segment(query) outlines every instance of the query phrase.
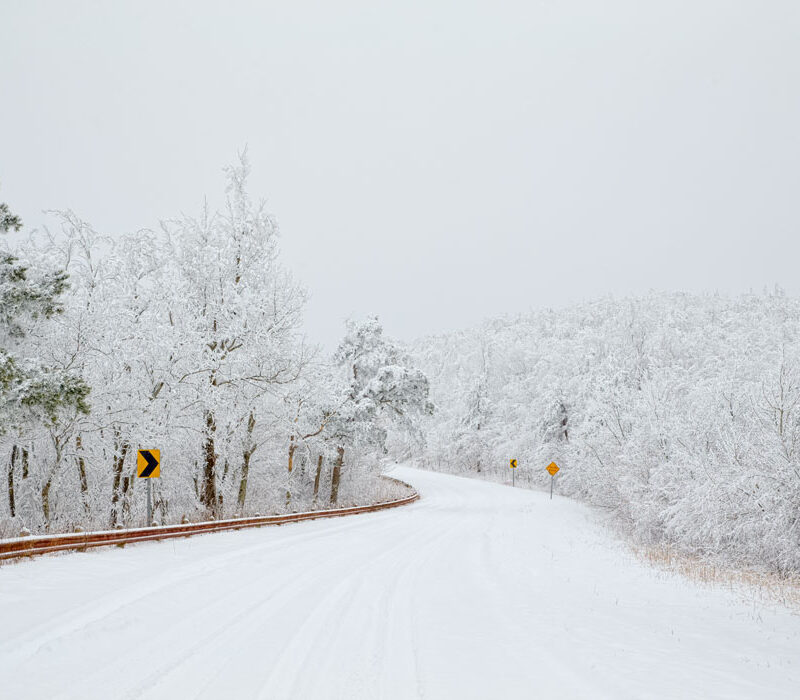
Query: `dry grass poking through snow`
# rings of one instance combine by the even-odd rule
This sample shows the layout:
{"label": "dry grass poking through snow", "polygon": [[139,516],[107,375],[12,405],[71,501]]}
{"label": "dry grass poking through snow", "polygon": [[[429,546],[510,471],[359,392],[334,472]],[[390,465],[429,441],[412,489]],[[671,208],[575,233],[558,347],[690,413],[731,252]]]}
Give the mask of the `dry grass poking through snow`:
{"label": "dry grass poking through snow", "polygon": [[722,565],[665,546],[657,547],[637,547],[635,551],[639,557],[660,569],[680,574],[695,582],[717,587],[726,587],[747,599],[759,600],[769,603],[780,603],[800,615],[800,574],[791,574],[786,576],[749,569],[737,569]]}

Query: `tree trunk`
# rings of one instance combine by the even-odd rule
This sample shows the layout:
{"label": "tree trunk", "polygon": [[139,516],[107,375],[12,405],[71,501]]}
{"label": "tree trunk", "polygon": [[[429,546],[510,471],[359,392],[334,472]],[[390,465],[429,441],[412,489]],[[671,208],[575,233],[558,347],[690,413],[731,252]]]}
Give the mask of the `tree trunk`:
{"label": "tree trunk", "polygon": [[130,521],[130,499],[128,495],[128,491],[132,486],[132,477],[126,476],[122,478],[122,492],[121,496],[122,504],[122,520],[125,524]]}
{"label": "tree trunk", "polygon": [[118,429],[115,429],[115,453],[113,463],[113,474],[112,497],[110,521],[112,527],[119,522],[119,508],[118,504],[121,496],[120,489],[125,460],[129,449],[129,444],[127,441],[119,443],[120,435]]}
{"label": "tree trunk", "polygon": [[88,481],[85,463],[82,448],[82,439],[80,435],[76,435],[76,445],[77,463],[82,497],[85,515],[88,517],[90,513],[90,509],[88,497]]}
{"label": "tree trunk", "polygon": [[337,457],[334,465],[331,484],[331,491],[330,502],[335,505],[338,500],[338,496],[340,481],[341,470],[345,452],[345,448],[340,445],[337,449]]}
{"label": "tree trunk", "polygon": [[[290,438],[290,444],[288,452],[288,475],[290,479],[292,474],[293,468],[293,461],[294,455],[296,448],[295,436],[293,434]],[[289,487],[287,485],[286,498],[286,505],[289,506],[291,499],[291,492]]]}
{"label": "tree trunk", "polygon": [[215,472],[216,459],[215,444],[215,434],[216,426],[213,414],[209,410],[206,413],[206,436],[204,450],[204,461],[202,483],[202,503],[209,512],[216,515],[218,506],[216,489]]}
{"label": "tree trunk", "polygon": [[14,481],[15,469],[18,453],[18,446],[13,444],[7,473],[8,487],[8,498],[11,518],[15,518],[16,507]]}
{"label": "tree trunk", "polygon": [[320,482],[323,463],[323,456],[321,453],[318,457],[318,461],[317,466],[314,483],[314,488],[313,492],[314,502],[316,502],[318,495]]}
{"label": "tree trunk", "polygon": [[42,487],[41,494],[41,499],[42,511],[47,531],[49,531],[52,516],[50,498],[50,492],[54,481],[59,471],[63,454],[65,443],[61,441],[61,436],[55,435],[52,436],[55,455],[53,465]]}
{"label": "tree trunk", "polygon": [[51,515],[50,510],[50,503],[49,496],[52,483],[52,476],[47,479],[42,487],[41,494],[41,502],[43,515],[45,523],[46,529],[49,530],[50,520]]}
{"label": "tree trunk", "polygon": [[253,443],[252,438],[256,422],[255,416],[252,411],[249,416],[247,428],[247,445],[243,453],[243,458],[242,469],[237,501],[239,510],[243,511],[246,498],[250,464],[251,458],[257,448]]}
{"label": "tree trunk", "polygon": [[290,444],[288,454],[288,473],[291,474],[293,470],[293,460],[294,454],[296,449],[295,436],[290,436]]}
{"label": "tree trunk", "polygon": [[221,517],[224,512],[224,495],[225,487],[230,466],[229,460],[225,458],[223,470],[217,490],[217,512]]}
{"label": "tree trunk", "polygon": [[252,451],[248,449],[243,452],[243,460],[242,469],[237,501],[239,510],[242,511],[244,508],[246,499],[250,462],[252,454]]}

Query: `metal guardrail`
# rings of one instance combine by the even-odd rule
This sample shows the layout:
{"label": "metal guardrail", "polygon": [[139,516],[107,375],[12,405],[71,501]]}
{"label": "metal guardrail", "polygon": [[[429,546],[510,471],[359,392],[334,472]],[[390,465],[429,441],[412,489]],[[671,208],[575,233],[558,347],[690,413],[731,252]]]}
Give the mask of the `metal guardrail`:
{"label": "metal guardrail", "polygon": [[419,499],[419,495],[416,491],[411,495],[403,498],[376,504],[288,514],[242,518],[130,529],[34,536],[29,536],[0,540],[0,560],[10,559],[68,550],[84,550],[91,547],[107,546],[191,536],[197,534],[283,524],[308,520],[336,517],[377,511],[409,504]]}

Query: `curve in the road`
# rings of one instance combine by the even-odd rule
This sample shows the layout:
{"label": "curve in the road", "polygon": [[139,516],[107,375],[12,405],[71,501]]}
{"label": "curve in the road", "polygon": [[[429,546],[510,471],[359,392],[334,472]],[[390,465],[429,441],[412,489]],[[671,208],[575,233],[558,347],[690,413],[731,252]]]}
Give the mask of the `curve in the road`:
{"label": "curve in the road", "polygon": [[0,569],[0,696],[17,698],[261,698],[265,699],[454,698],[796,698],[799,677],[800,619],[786,611],[745,605],[731,592],[704,589],[641,564],[610,534],[590,509],[560,497],[404,468],[395,473],[420,491],[424,499],[404,508],[341,519],[143,544],[126,552],[114,549],[91,551],[80,557],[44,557]]}

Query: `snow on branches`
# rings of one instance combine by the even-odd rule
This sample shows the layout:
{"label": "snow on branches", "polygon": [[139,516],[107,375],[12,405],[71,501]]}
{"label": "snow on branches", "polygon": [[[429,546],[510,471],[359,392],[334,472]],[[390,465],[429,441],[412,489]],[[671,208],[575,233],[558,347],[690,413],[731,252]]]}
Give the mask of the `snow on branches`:
{"label": "snow on branches", "polygon": [[388,435],[415,429],[415,416],[428,410],[425,376],[405,364],[400,348],[384,337],[376,320],[350,326],[339,357],[328,359],[305,341],[302,330],[306,293],[278,260],[278,225],[263,203],[253,201],[247,193],[248,164],[245,156],[227,170],[224,204],[217,212],[205,205],[199,215],[164,221],[158,231],[143,230],[116,238],[101,235],[71,211],[58,213],[60,231],[43,231],[20,247],[31,266],[23,266],[11,251],[0,257],[0,348],[0,458],[3,462],[7,497],[0,501],[0,537],[26,528],[36,531],[142,524],[144,499],[133,470],[138,449],[161,449],[162,476],[154,486],[154,518],[169,521],[322,506],[321,493],[331,481],[331,501],[367,502],[382,490],[376,477]]}
{"label": "snow on branches", "polygon": [[782,572],[800,570],[800,302],[779,292],[731,299],[717,295],[659,294],[628,300],[607,299],[558,311],[541,311],[511,320],[495,320],[478,329],[420,340],[413,347],[413,359],[431,379],[432,396],[441,409],[427,424],[426,462],[434,468],[504,478],[509,456],[519,457],[518,479],[544,488],[549,478],[543,469],[553,459],[561,466],[559,490],[608,509],[640,542],[673,544],[689,552],[767,567]]}

